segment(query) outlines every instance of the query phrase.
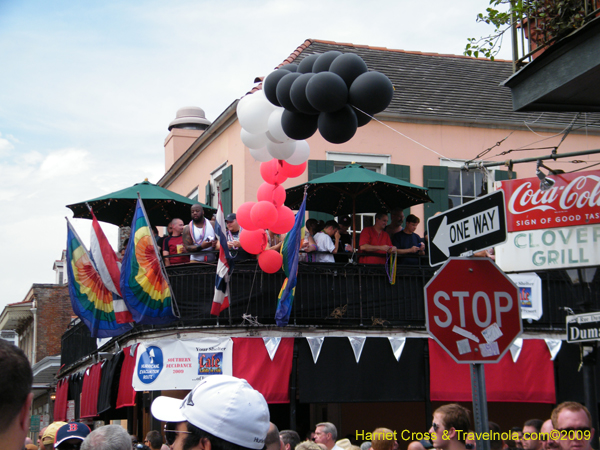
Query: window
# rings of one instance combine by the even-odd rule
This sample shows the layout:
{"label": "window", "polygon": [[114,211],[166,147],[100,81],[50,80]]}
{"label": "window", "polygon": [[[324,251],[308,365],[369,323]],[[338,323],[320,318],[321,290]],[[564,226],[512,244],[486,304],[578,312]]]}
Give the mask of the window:
{"label": "window", "polygon": [[480,171],[465,171],[455,168],[448,168],[448,188],[449,208],[453,208],[488,193],[488,186],[486,181],[484,181],[484,174]]}

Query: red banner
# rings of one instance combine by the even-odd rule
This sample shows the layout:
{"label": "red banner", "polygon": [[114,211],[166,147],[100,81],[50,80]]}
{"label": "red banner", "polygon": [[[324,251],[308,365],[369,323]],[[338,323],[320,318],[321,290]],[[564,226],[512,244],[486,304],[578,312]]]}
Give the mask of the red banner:
{"label": "red banner", "polygon": [[502,181],[497,183],[497,188],[503,190],[505,194],[507,227],[508,232],[582,225],[587,225],[600,223],[600,171],[591,171],[565,174],[551,175],[545,177],[555,182],[548,191],[540,191],[540,181],[537,177],[523,179]]}

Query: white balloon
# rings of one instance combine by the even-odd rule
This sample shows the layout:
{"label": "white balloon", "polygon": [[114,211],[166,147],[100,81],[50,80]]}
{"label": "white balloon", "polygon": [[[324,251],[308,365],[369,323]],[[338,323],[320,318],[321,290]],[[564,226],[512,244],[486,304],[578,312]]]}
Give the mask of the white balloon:
{"label": "white balloon", "polygon": [[284,142],[290,139],[283,130],[281,122],[281,118],[284,111],[284,107],[278,107],[270,114],[268,121],[268,131],[270,135],[280,142]]}
{"label": "white balloon", "polygon": [[243,114],[243,112],[241,112],[248,104],[252,102],[251,97],[253,96],[251,95],[247,95],[243,97],[242,97],[239,101],[236,108],[237,115]]}
{"label": "white balloon", "polygon": [[276,107],[269,102],[261,91],[248,96],[249,100],[245,102],[241,107],[237,108],[237,112],[240,125],[250,133],[255,134],[261,134],[268,130],[268,119],[274,108]]}
{"label": "white balloon", "polygon": [[241,139],[245,146],[251,149],[260,149],[265,147],[268,141],[267,137],[265,133],[259,134],[253,134],[242,128],[240,135]]}
{"label": "white balloon", "polygon": [[[285,141],[281,141],[272,136],[270,132],[268,131],[266,131],[265,134],[268,140],[274,143],[281,143]],[[285,139],[288,140],[290,139]]]}
{"label": "white balloon", "polygon": [[289,157],[286,160],[289,164],[294,165],[299,165],[303,163],[309,159],[310,154],[310,150],[309,145],[305,139],[300,141],[296,141],[296,147],[294,153]]}
{"label": "white balloon", "polygon": [[249,151],[255,160],[262,162],[266,162],[271,160],[273,158],[265,146],[264,148],[256,149],[249,148]]}
{"label": "white balloon", "polygon": [[290,157],[294,153],[296,146],[296,141],[292,140],[287,141],[279,144],[271,142],[267,142],[267,149],[272,157],[278,159],[285,160]]}

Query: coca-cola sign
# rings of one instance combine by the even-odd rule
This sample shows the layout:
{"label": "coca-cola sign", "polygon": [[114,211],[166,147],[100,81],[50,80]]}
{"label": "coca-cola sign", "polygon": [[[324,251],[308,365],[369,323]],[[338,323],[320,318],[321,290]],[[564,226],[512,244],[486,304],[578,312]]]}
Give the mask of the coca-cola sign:
{"label": "coca-cola sign", "polygon": [[508,232],[582,225],[596,224],[600,223],[600,171],[590,171],[555,175],[548,175],[547,178],[554,181],[554,185],[547,191],[540,191],[540,181],[537,177],[497,182],[496,187],[503,190],[505,194],[507,228]]}

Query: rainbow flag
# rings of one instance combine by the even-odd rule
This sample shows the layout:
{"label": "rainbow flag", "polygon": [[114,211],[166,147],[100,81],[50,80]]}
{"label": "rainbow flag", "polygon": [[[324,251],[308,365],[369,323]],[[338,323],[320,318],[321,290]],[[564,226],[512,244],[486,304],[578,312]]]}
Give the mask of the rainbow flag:
{"label": "rainbow flag", "polygon": [[295,294],[295,290],[297,282],[297,277],[299,253],[301,243],[304,238],[304,232],[306,201],[306,192],[305,192],[303,201],[296,216],[294,225],[292,229],[286,236],[281,249],[281,253],[283,257],[283,269],[287,277],[284,281],[278,299],[278,304],[275,316],[277,326],[287,326],[289,319]]}
{"label": "rainbow flag", "polygon": [[67,220],[68,231],[67,238],[67,263],[68,285],[73,311],[89,328],[91,336],[95,338],[103,338],[121,335],[132,328],[132,324],[117,324],[113,302],[113,294],[107,289],[93,264],[87,251],[69,221]]}
{"label": "rainbow flag", "polygon": [[128,245],[121,266],[120,285],[122,296],[135,322],[143,324],[162,324],[169,323],[177,319],[179,315],[174,313],[173,306],[177,309],[171,291],[161,257],[159,256],[157,247],[141,198],[138,199],[131,227],[131,232]]}

